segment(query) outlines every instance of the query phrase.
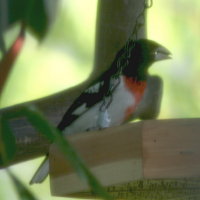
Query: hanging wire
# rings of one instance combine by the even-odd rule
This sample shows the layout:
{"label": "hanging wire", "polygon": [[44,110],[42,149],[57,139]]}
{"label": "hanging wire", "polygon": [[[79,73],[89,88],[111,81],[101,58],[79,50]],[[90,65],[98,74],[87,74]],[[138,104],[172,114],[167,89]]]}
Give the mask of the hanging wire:
{"label": "hanging wire", "polygon": [[109,107],[112,102],[113,97],[112,94],[113,92],[117,87],[120,83],[120,77],[116,77],[118,78],[112,78],[110,82],[108,91],[104,97],[103,99],[103,103],[101,105],[99,109],[100,111],[104,111],[107,110],[108,106]]}
{"label": "hanging wire", "polygon": [[143,21],[145,20],[141,20],[141,17],[145,17],[144,16],[146,9],[151,8],[153,5],[153,0],[145,0],[143,8],[136,18],[136,20],[135,25],[131,34],[124,47],[124,53],[118,58],[117,63],[117,71],[116,73],[112,75],[109,85],[109,87],[108,91],[105,95],[102,103],[99,109],[101,111],[106,111],[107,109],[110,105],[112,101],[112,94],[113,92],[120,83],[120,74],[122,73],[123,69],[127,67],[128,66],[131,55],[131,52],[134,47],[134,43],[130,43],[133,41],[138,39],[138,33],[141,27],[144,26],[144,22],[140,22],[140,20]]}
{"label": "hanging wire", "polygon": [[[131,38],[135,38],[133,39],[136,40],[138,39],[138,32],[140,28],[144,25],[144,22],[139,22],[142,17],[144,18],[146,9],[151,8],[153,5],[153,0],[145,0],[143,9],[141,11],[136,18],[135,26],[134,27],[132,32],[131,37],[129,37],[129,39]],[[143,19],[142,21],[144,21]]]}

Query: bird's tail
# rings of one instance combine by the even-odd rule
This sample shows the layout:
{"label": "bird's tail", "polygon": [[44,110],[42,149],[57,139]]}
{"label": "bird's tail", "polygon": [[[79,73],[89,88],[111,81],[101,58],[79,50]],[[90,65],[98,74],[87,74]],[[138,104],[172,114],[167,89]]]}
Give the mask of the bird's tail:
{"label": "bird's tail", "polygon": [[30,184],[40,183],[44,181],[48,175],[49,173],[49,159],[47,155],[46,157],[41,164],[33,176],[30,182]]}

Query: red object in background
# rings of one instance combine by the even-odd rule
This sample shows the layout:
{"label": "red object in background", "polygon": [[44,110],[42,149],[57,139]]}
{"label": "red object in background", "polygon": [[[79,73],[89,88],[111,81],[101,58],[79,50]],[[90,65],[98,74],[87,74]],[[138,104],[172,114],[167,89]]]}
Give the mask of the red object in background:
{"label": "red object in background", "polygon": [[23,25],[20,30],[19,34],[16,39],[3,57],[1,61],[0,62],[0,93],[2,92],[3,88],[8,77],[9,73],[11,70],[13,66],[13,65],[22,49],[23,45],[24,45],[25,37],[25,28]]}

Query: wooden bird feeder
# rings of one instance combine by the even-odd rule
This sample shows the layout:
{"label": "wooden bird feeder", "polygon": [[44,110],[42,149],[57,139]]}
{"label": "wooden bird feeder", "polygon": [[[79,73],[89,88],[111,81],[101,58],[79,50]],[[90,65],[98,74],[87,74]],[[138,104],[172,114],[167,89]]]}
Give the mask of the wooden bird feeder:
{"label": "wooden bird feeder", "polygon": [[[200,186],[198,177],[200,176],[200,119],[176,119],[172,120],[150,120],[128,124],[95,132],[91,132],[68,137],[69,140],[74,146],[85,161],[93,173],[111,194],[117,195],[116,199],[120,199],[124,195],[131,197],[135,191],[149,195],[152,191],[160,193],[166,183],[164,190],[168,189],[167,194],[171,191],[178,192],[173,195],[186,195],[179,192],[187,191],[200,196]],[[70,163],[64,158],[55,145],[52,145],[50,149],[50,175],[51,191],[53,196],[78,197],[91,197],[92,195],[89,191],[88,185],[81,181],[77,174],[71,167]],[[159,199],[160,197],[152,199]],[[156,180],[160,181],[155,183]]]}

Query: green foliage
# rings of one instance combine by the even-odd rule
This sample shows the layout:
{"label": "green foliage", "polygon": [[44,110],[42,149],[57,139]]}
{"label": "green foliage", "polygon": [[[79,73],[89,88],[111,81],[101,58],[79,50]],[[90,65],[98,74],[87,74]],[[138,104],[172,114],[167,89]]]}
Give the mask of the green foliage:
{"label": "green foliage", "polygon": [[[86,80],[91,72],[93,65],[94,52],[96,8],[97,0],[84,0],[84,4],[81,0],[70,1],[62,0],[58,7],[55,21],[52,25],[50,30],[43,41],[38,46],[38,42],[30,34],[26,34],[26,41],[20,56],[19,56],[11,73],[0,100],[0,107],[8,106],[43,97],[76,85]],[[18,30],[17,27],[15,29],[11,29],[5,34],[6,44],[10,44],[13,39],[16,35]],[[48,2],[54,1],[56,0],[48,0]]]}
{"label": "green foliage", "polygon": [[[40,39],[42,39],[46,33],[48,28],[49,22],[47,10],[45,5],[45,0],[8,0],[4,2],[2,2],[2,9],[0,7],[0,12],[5,13],[1,15],[0,16],[0,21],[4,23],[0,23],[0,29],[1,31],[6,29],[18,22],[20,22],[24,24]],[[7,10],[3,10],[3,7],[7,8]]]}
{"label": "green foliage", "polygon": [[16,151],[15,138],[12,133],[12,131],[9,125],[9,123],[6,118],[7,117],[0,116],[0,164],[3,165],[3,164],[6,165],[9,161],[10,159],[11,161],[14,156]]}
{"label": "green foliage", "polygon": [[[8,121],[14,118],[19,117],[25,116],[36,129],[36,130],[42,134],[51,142],[55,142],[58,146],[60,150],[66,157],[70,162],[73,167],[74,167],[80,178],[87,182],[93,192],[104,199],[112,199],[110,195],[103,188],[98,181],[92,174],[86,166],[82,159],[79,156],[74,149],[70,144],[63,136],[59,130],[53,126],[47,121],[39,110],[35,107],[31,105],[27,105],[29,106],[23,106],[21,107],[17,110],[13,112],[7,112],[1,115],[1,123],[3,127],[4,134],[8,135],[12,134],[8,125]],[[11,139],[11,142],[14,143],[14,139],[12,137],[8,136],[3,140],[4,146],[3,152],[7,152],[7,148],[11,148],[9,141],[6,141]],[[8,154],[5,153],[4,157],[7,156],[5,161],[9,161],[12,157],[7,153]]]}
{"label": "green foliage", "polygon": [[[71,1],[63,0],[60,12],[58,14],[60,15],[55,24],[54,28],[39,48],[31,37],[27,38],[26,46],[22,56],[18,60],[4,96],[0,103],[2,107],[54,93],[64,89],[67,87],[72,86],[85,79],[86,70],[90,67],[93,53],[94,39],[94,26],[95,6],[90,5],[97,0],[84,0],[84,2],[80,0],[73,0]],[[170,49],[173,54],[173,59],[166,62],[155,64],[150,71],[154,74],[157,74],[164,79],[164,97],[162,103],[160,118],[194,117],[198,117],[200,112],[200,106],[199,102],[200,96],[199,84],[200,62],[199,55],[200,39],[199,35],[200,1],[196,0],[189,1],[181,0],[176,1],[171,0],[167,1],[154,1],[153,7],[148,10],[147,22],[148,30],[148,38],[159,42]],[[19,176],[23,175],[20,169],[22,168],[27,172],[32,173],[31,165],[34,165],[34,161],[29,165],[24,163],[14,167],[18,172]],[[42,186],[34,186],[30,188],[40,193]],[[43,199],[61,199],[54,197],[48,197]],[[10,193],[9,184],[5,193]],[[86,63],[81,57],[88,58]],[[3,180],[1,175],[1,183],[3,189]],[[8,38],[12,38],[12,34],[8,34]],[[13,1],[19,2],[22,0],[14,0]]]}
{"label": "green foliage", "polygon": [[37,200],[37,198],[32,194],[28,188],[26,188],[22,182],[9,170],[6,170],[8,173],[10,177],[17,192],[18,196],[20,200]]}

